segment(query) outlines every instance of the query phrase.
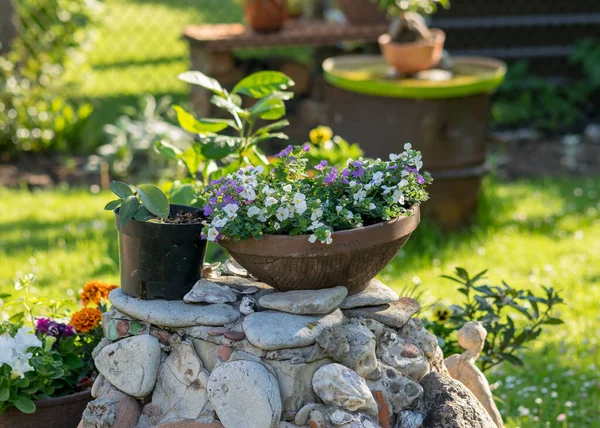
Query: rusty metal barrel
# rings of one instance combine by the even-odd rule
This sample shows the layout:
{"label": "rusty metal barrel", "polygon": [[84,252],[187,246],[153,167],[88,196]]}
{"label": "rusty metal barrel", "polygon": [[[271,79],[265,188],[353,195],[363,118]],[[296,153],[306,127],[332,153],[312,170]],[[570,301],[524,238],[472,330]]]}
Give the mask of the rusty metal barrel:
{"label": "rusty metal barrel", "polygon": [[327,102],[329,110],[328,121],[336,133],[353,142],[359,143],[367,156],[375,158],[387,158],[390,153],[400,153],[407,141],[423,153],[424,169],[432,173],[434,182],[430,189],[430,201],[423,206],[423,214],[437,220],[444,229],[451,229],[467,223],[476,209],[482,179],[487,171],[486,156],[486,139],[490,96],[504,78],[506,68],[504,62],[480,57],[455,57],[452,71],[431,70],[410,78],[389,77],[389,68],[381,56],[353,55],[327,59],[323,64],[324,76],[328,83]]}

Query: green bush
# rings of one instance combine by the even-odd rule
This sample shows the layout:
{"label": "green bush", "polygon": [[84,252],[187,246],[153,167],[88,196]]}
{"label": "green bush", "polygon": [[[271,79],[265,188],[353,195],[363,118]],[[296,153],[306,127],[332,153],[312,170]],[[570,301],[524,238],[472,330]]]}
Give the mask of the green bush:
{"label": "green bush", "polygon": [[15,4],[20,31],[9,53],[0,58],[0,156],[7,157],[21,151],[30,151],[72,149],[77,147],[84,120],[90,115],[92,108],[89,104],[74,105],[63,96],[69,83],[77,78],[67,75],[67,70],[78,69],[73,65],[80,65],[84,58],[82,54],[91,39],[91,29],[99,10],[99,3],[95,0],[21,0]]}

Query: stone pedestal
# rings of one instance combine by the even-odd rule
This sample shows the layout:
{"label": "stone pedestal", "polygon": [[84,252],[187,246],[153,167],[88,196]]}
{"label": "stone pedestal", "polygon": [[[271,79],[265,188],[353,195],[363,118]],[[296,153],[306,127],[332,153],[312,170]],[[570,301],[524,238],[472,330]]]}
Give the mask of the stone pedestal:
{"label": "stone pedestal", "polygon": [[[416,301],[398,296],[395,292],[375,279],[364,292],[349,297],[345,287],[314,291],[277,292],[269,286],[246,276],[244,270],[229,263],[198,282],[183,301],[144,301],[127,296],[118,288],[109,295],[113,307],[103,318],[105,338],[93,353],[100,374],[91,392],[95,398],[84,412],[80,427],[198,427],[253,428],[334,427],[357,428],[420,426],[401,422],[426,420],[430,407],[421,398],[428,393],[420,383],[428,373],[435,372],[447,379],[442,353],[435,337],[424,329],[420,321],[413,317],[420,308]],[[481,423],[470,426],[489,426],[486,411],[475,406],[474,414],[481,414]]]}

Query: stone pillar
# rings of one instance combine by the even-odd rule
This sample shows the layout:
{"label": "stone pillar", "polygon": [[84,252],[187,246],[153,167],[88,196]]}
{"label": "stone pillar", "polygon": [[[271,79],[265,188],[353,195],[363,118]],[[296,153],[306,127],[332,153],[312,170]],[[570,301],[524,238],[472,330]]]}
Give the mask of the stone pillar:
{"label": "stone pillar", "polygon": [[13,0],[0,0],[0,55],[4,55],[9,51],[12,40],[17,36],[17,27],[15,11]]}

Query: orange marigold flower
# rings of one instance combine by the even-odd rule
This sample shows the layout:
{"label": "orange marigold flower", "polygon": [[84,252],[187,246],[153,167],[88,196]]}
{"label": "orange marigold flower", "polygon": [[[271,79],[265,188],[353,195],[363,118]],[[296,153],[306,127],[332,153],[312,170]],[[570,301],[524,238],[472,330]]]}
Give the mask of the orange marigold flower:
{"label": "orange marigold flower", "polygon": [[108,295],[113,289],[118,288],[118,286],[95,280],[85,283],[83,290],[80,294],[82,301],[83,306],[86,307],[91,303],[95,305],[100,304],[102,299],[106,299]]}
{"label": "orange marigold flower", "polygon": [[107,299],[110,292],[114,290],[115,289],[119,288],[119,286],[111,284],[104,283],[103,285],[104,287],[102,290],[102,297],[105,299]]}
{"label": "orange marigold flower", "polygon": [[102,312],[98,309],[94,308],[84,308],[77,312],[74,313],[69,324],[73,326],[77,333],[85,333],[89,331],[100,324],[102,316]]}

